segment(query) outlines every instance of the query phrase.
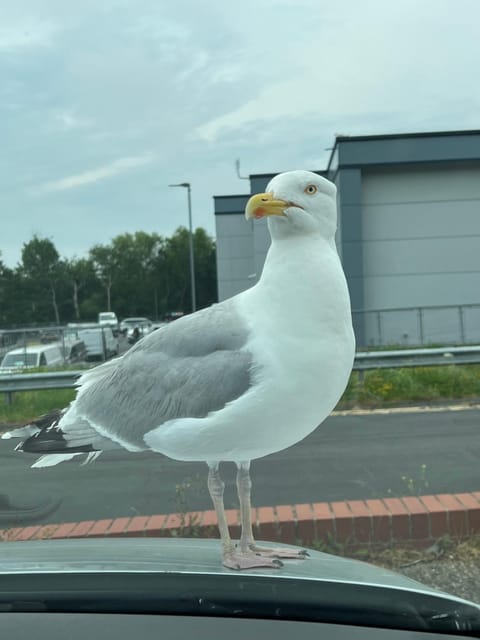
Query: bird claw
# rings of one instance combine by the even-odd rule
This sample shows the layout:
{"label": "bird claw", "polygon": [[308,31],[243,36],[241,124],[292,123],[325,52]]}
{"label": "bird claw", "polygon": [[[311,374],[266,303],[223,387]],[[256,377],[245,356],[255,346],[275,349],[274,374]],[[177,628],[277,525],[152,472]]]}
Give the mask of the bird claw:
{"label": "bird claw", "polygon": [[262,556],[251,552],[243,553],[235,551],[223,557],[223,565],[230,569],[237,570],[259,568],[280,568],[284,565],[279,558]]}
{"label": "bird claw", "polygon": [[299,550],[298,549],[284,548],[270,548],[260,547],[254,544],[249,546],[252,552],[259,556],[267,558],[271,557],[275,558],[292,559],[304,559],[310,555],[307,550],[303,549]]}

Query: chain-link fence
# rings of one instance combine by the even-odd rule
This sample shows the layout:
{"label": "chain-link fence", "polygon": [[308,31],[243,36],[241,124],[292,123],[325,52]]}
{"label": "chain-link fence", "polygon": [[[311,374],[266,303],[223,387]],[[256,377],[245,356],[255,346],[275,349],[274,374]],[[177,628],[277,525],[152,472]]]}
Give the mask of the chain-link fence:
{"label": "chain-link fence", "polygon": [[358,347],[367,348],[381,346],[455,345],[472,344],[480,343],[480,304],[472,305],[459,305],[403,308],[379,310],[357,310],[352,312]]}
{"label": "chain-link fence", "polygon": [[[372,310],[354,310],[352,314],[357,340],[357,349],[367,349],[371,347],[382,347],[480,344],[480,304],[459,305]],[[57,343],[61,345],[63,356],[66,363],[79,361],[84,358],[75,352],[82,348],[77,343],[82,340],[81,329],[94,328],[99,329],[98,325],[89,324],[72,327],[38,327],[10,330],[0,330],[0,361],[7,352],[13,349],[35,344]],[[118,339],[111,348],[104,334],[102,340],[102,353],[99,359],[105,359],[118,351]]]}

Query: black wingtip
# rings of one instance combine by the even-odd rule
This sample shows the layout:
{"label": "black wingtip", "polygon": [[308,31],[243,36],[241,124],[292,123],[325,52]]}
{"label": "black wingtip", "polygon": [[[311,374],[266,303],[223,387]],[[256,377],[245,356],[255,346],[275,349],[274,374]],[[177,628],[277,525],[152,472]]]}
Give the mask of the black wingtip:
{"label": "black wingtip", "polygon": [[28,437],[17,446],[15,450],[27,453],[43,454],[54,453],[64,453],[91,452],[96,450],[90,445],[78,447],[68,447],[68,443],[65,439],[61,430],[57,426],[65,410],[54,410],[29,423],[29,426],[33,426],[41,429],[36,433]]}
{"label": "black wingtip", "polygon": [[63,453],[92,452],[96,450],[91,445],[87,445],[79,447],[69,447],[67,442],[63,436],[62,432],[58,429],[53,428],[48,431],[42,431],[28,438],[17,446],[17,450],[27,453],[43,454],[56,453]]}

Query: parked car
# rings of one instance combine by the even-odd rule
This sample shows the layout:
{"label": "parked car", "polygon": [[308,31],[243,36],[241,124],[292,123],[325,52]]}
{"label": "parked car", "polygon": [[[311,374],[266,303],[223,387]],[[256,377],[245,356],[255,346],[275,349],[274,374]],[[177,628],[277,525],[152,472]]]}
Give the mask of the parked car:
{"label": "parked car", "polygon": [[100,312],[98,315],[98,324],[103,327],[110,327],[112,330],[115,336],[119,334],[119,325],[117,316],[114,312],[108,311],[110,312]]}
{"label": "parked car", "polygon": [[64,339],[64,343],[62,345],[62,351],[64,355],[65,362],[70,363],[81,362],[87,360],[87,351],[85,343],[77,337],[78,338],[68,338]]}
{"label": "parked car", "polygon": [[118,338],[113,335],[113,330],[109,327],[97,327],[93,328],[86,328],[78,331],[79,338],[84,342],[86,349],[86,360],[104,360],[118,354],[119,350]]}
{"label": "parked car", "polygon": [[166,323],[171,322],[180,318],[184,316],[184,312],[182,311],[171,311],[164,314],[164,320]]}
{"label": "parked car", "polygon": [[134,342],[134,333],[135,327],[138,327],[139,332],[141,337],[150,333],[153,329],[153,324],[151,320],[147,318],[143,317],[131,317],[123,320],[120,325],[120,330],[124,336],[126,336],[128,341],[130,344]]}
{"label": "parked car", "polygon": [[64,359],[62,351],[62,345],[58,343],[51,344],[29,345],[11,350],[7,352],[2,361],[0,367],[0,373],[6,373],[18,371],[24,369],[42,367],[51,367],[60,365],[64,363]]}

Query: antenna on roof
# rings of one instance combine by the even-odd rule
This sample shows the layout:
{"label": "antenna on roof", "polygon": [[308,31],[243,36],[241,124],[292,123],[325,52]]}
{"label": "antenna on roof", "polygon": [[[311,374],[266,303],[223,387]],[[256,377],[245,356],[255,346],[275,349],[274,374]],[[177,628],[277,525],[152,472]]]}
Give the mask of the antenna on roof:
{"label": "antenna on roof", "polygon": [[236,159],[235,164],[237,176],[239,179],[248,180],[249,180],[249,177],[243,176],[241,175],[240,170],[240,160],[238,159]]}

